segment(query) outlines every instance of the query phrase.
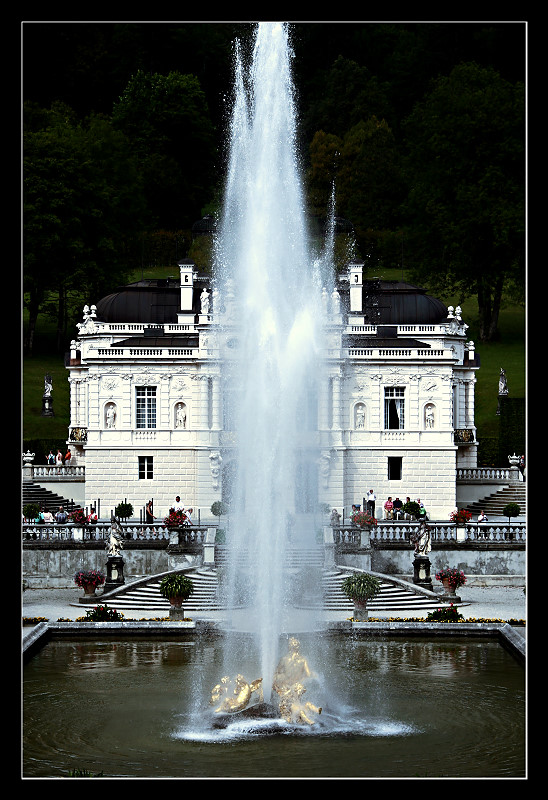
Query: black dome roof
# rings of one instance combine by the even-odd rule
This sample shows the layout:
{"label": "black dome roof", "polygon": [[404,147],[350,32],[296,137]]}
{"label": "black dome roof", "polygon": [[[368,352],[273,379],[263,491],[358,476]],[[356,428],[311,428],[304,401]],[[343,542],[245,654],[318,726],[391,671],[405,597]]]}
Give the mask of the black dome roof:
{"label": "black dome roof", "polygon": [[446,306],[439,300],[426,294],[426,290],[401,281],[389,281],[373,279],[364,281],[363,290],[363,314],[366,323],[386,325],[417,324],[435,324],[446,320],[448,311]]}
{"label": "black dome roof", "polygon": [[101,299],[97,304],[97,316],[98,320],[109,322],[128,322],[161,324],[177,322],[177,314],[180,307],[180,282],[173,279],[164,280],[145,280],[122,287],[117,291]]}
{"label": "black dome roof", "polygon": [[[97,320],[116,323],[121,322],[147,323],[154,324],[177,323],[177,316],[180,309],[180,280],[169,279],[144,280],[122,287],[117,291],[101,299],[97,304]],[[194,285],[192,310],[195,314],[200,312],[200,294],[203,287]]]}
{"label": "black dome roof", "polygon": [[[374,325],[434,324],[447,320],[447,307],[439,300],[426,294],[425,290],[404,282],[370,279],[363,282],[363,314],[365,322]],[[144,280],[125,286],[101,299],[97,304],[97,318],[102,321],[118,323],[127,322],[155,324],[176,323],[180,305],[180,281],[175,279],[164,279],[160,280]],[[200,295],[203,287],[199,284],[194,286],[192,311],[196,314],[200,313]]]}

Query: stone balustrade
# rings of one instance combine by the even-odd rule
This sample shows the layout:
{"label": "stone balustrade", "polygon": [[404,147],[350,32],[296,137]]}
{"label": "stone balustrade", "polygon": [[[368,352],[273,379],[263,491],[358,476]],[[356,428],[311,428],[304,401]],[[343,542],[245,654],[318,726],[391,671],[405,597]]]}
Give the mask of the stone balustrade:
{"label": "stone balustrade", "polygon": [[32,479],[39,482],[40,480],[44,481],[61,478],[65,480],[85,480],[85,465],[32,465]]}
{"label": "stone balustrade", "polygon": [[[107,521],[100,521],[96,524],[81,526],[70,523],[64,524],[24,522],[22,527],[23,531],[23,541],[41,541],[45,542],[76,541],[90,542],[95,541],[108,541],[110,534],[111,523]],[[176,535],[178,544],[182,546],[200,544],[205,544],[207,531],[217,526],[211,525],[188,526],[173,533],[161,523],[150,523],[124,522],[122,526],[124,533],[124,541],[142,542],[147,541],[172,542]]]}
{"label": "stone balustrade", "polygon": [[482,482],[491,482],[495,481],[499,482],[508,483],[516,480],[519,473],[515,468],[505,467],[477,467],[473,468],[457,468],[457,481],[463,482],[464,481],[469,482],[473,481]]}
{"label": "stone balustrade", "polygon": [[[74,541],[103,541],[109,538],[110,522],[100,521],[94,525],[79,526],[72,523],[65,524],[24,522],[22,528],[24,541]],[[170,532],[162,523],[149,523],[123,522],[122,526],[124,530],[124,540],[139,541],[176,541],[180,546],[202,544],[206,542],[207,531],[217,528],[215,524],[187,526]],[[465,526],[465,540],[487,542],[526,542],[526,522],[497,522],[480,523],[472,522]],[[379,546],[386,543],[410,544],[410,534],[419,524],[408,521],[384,521],[368,530],[370,543]],[[457,542],[457,527],[455,523],[440,521],[429,521],[428,525],[430,530],[432,543]],[[332,531],[334,545],[359,545],[363,539],[361,528],[350,525],[323,529]]]}
{"label": "stone balustrade", "polygon": [[[465,525],[465,535],[463,541],[469,543],[474,541],[489,542],[515,542],[526,543],[526,522],[505,523],[503,522],[485,523],[472,522]],[[418,523],[402,521],[385,521],[370,529],[369,534],[371,545],[379,547],[385,544],[410,544],[410,533],[418,528]],[[457,542],[457,527],[455,523],[439,521],[428,521],[432,543],[442,543]],[[354,526],[333,527],[333,539],[335,545],[349,545],[359,546],[361,539],[361,529]]]}

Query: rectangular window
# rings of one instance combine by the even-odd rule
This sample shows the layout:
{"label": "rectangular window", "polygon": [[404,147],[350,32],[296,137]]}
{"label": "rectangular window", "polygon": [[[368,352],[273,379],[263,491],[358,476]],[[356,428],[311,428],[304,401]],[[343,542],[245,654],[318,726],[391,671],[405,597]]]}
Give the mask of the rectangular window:
{"label": "rectangular window", "polygon": [[402,457],[388,457],[388,480],[402,480]]}
{"label": "rectangular window", "polygon": [[138,456],[138,464],[139,480],[153,480],[153,456]]}
{"label": "rectangular window", "polygon": [[156,428],[156,387],[136,387],[136,425],[137,429],[145,429]]}
{"label": "rectangular window", "polygon": [[384,425],[385,429],[403,429],[405,416],[405,387],[385,387],[384,392]]}

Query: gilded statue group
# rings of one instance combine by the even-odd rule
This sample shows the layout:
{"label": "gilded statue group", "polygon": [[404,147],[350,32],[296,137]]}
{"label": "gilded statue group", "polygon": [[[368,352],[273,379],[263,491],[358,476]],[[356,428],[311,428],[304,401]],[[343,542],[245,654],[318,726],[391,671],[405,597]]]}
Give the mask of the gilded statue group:
{"label": "gilded statue group", "polygon": [[[292,636],[289,640],[289,652],[279,660],[274,676],[272,688],[274,692],[280,714],[287,723],[313,725],[322,709],[303,699],[306,689],[304,685],[305,680],[315,677],[306,660],[300,652],[300,641]],[[215,706],[215,713],[236,713],[252,705],[263,702],[263,694],[262,677],[249,683],[239,674],[233,679],[225,675],[214,688],[211,697],[211,705]]]}

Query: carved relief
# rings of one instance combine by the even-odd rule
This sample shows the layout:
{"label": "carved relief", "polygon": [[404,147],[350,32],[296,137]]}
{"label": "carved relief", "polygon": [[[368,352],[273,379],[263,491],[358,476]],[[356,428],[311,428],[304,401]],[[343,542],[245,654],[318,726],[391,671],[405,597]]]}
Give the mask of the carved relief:
{"label": "carved relief", "polygon": [[212,478],[212,487],[216,492],[219,487],[219,478],[222,460],[222,457],[219,451],[214,451],[209,455],[210,462],[210,466]]}

